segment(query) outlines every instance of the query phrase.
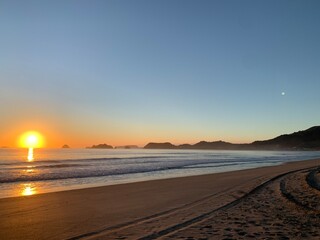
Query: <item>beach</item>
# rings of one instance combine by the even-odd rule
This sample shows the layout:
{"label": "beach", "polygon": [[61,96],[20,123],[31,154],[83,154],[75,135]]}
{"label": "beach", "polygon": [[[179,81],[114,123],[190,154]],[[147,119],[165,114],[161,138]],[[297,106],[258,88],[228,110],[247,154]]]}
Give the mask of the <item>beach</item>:
{"label": "beach", "polygon": [[184,177],[124,184],[34,195],[30,196],[7,198],[0,199],[0,239],[177,239],[276,239],[290,239],[297,238],[320,239],[320,191],[316,188],[319,181],[318,168],[320,164],[320,159],[310,160],[293,162],[275,166],[198,176]]}

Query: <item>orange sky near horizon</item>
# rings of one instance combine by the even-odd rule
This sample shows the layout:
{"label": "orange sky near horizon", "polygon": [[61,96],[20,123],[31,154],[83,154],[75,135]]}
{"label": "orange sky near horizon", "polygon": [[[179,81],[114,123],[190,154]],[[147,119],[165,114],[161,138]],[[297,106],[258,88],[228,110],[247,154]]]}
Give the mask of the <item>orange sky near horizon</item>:
{"label": "orange sky near horizon", "polygon": [[18,142],[20,135],[28,131],[36,131],[42,134],[45,139],[47,148],[61,148],[64,144],[68,144],[72,148],[82,148],[98,144],[105,143],[113,146],[134,145],[141,147],[145,146],[148,142],[170,142],[175,145],[187,143],[194,144],[200,141],[218,141],[220,140],[235,143],[249,143],[256,140],[266,140],[277,136],[283,134],[305,129],[313,125],[307,123],[305,127],[297,126],[293,124],[280,125],[277,127],[268,126],[260,127],[259,125],[247,124],[246,127],[240,127],[239,120],[235,121],[225,121],[217,123],[211,122],[211,119],[202,118],[197,122],[189,116],[184,116],[184,121],[175,120],[174,125],[172,118],[163,116],[162,118],[150,119],[143,119],[139,121],[124,117],[120,119],[114,119],[111,113],[106,115],[90,110],[90,108],[84,108],[85,113],[79,113],[74,109],[63,109],[48,105],[38,106],[41,102],[32,102],[32,108],[29,108],[20,101],[15,104],[17,107],[21,104],[19,112],[12,108],[8,108],[8,114],[3,116],[1,120],[0,131],[0,147],[4,146],[9,147],[18,147]]}
{"label": "orange sky near horizon", "polygon": [[[217,131],[216,134],[208,132],[206,136],[197,133],[196,130],[191,135],[194,137],[190,137],[190,132],[186,133],[181,131],[175,136],[170,136],[170,129],[146,129],[143,131],[138,129],[136,130],[122,128],[110,130],[107,126],[106,129],[100,128],[82,128],[67,129],[58,125],[41,123],[33,121],[22,123],[7,129],[0,135],[0,147],[19,147],[19,139],[22,134],[29,131],[35,131],[39,133],[44,137],[45,143],[44,148],[61,148],[64,144],[68,144],[71,148],[82,148],[96,144],[105,143],[113,146],[134,145],[141,147],[145,146],[148,142],[170,142],[175,145],[187,143],[193,144],[202,141],[216,141],[220,140],[227,141],[234,143],[248,143],[252,141],[251,137],[245,135],[241,138],[222,131]],[[257,141],[261,139],[253,139]]]}

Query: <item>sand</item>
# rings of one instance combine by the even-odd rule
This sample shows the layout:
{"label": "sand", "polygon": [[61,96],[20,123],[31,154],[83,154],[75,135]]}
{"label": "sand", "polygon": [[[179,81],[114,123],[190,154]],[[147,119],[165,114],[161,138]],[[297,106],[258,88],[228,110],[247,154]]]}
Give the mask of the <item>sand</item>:
{"label": "sand", "polygon": [[276,166],[207,175],[160,180],[75,190],[22,197],[0,199],[0,239],[190,239],[320,239],[320,208],[319,173],[320,159],[297,162]]}

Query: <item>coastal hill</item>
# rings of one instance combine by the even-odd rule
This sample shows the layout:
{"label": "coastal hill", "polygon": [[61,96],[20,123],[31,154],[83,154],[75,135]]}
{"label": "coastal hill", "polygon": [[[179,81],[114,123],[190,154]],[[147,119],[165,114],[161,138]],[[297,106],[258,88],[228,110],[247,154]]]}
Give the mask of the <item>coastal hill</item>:
{"label": "coastal hill", "polygon": [[150,142],[152,143],[149,143],[143,148],[148,149],[174,149],[178,147],[168,142],[162,143],[156,143]]}
{"label": "coastal hill", "polygon": [[136,145],[126,145],[122,146],[116,146],[115,149],[136,149],[140,148]]}
{"label": "coastal hill", "polygon": [[113,149],[113,147],[107,144],[97,144],[99,145],[94,145],[90,147],[86,147],[89,149]]}
{"label": "coastal hill", "polygon": [[320,150],[320,126],[315,126],[303,131],[295,132],[296,133],[282,135],[272,139],[263,141],[256,141],[252,143],[253,146],[257,148],[264,147],[262,148],[273,149],[295,149],[299,150],[300,149],[304,150],[305,149],[309,149]]}
{"label": "coastal hill", "polygon": [[148,149],[183,149],[222,150],[320,150],[320,126],[315,126],[303,131],[295,132],[296,133],[282,135],[272,139],[261,141],[254,141],[253,143],[243,144],[235,144],[227,142],[221,141],[217,141],[211,142],[201,141],[193,145],[190,144],[174,145],[168,142],[162,143],[149,143],[143,148]]}

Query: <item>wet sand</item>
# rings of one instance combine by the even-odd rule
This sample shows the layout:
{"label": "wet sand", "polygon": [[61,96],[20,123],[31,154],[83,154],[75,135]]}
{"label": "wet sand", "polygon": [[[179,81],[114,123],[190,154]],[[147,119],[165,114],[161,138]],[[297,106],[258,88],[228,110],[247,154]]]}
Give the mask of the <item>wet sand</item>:
{"label": "wet sand", "polygon": [[320,208],[319,173],[320,159],[292,163],[276,166],[208,175],[142,182],[36,195],[23,197],[0,199],[0,239],[190,239],[320,239]]}

